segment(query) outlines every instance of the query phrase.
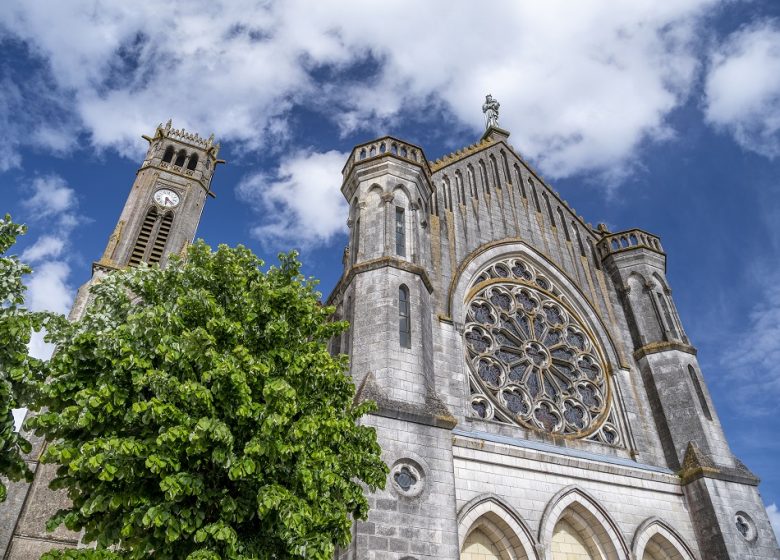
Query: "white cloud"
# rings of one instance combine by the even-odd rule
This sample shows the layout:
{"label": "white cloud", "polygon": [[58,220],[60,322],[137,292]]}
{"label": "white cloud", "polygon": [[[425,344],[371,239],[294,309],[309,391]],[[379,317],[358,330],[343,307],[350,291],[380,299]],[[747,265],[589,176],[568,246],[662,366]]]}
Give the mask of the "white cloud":
{"label": "white cloud", "polygon": [[253,229],[253,235],[271,245],[278,243],[299,242],[304,248],[326,243],[335,235],[346,230],[347,204],[340,192],[340,173],[348,154],[330,151],[325,153],[299,153],[285,159],[273,175],[256,174],[246,177],[237,188],[238,196],[252,204],[264,217],[264,223]]}
{"label": "white cloud", "polygon": [[42,235],[35,243],[24,251],[21,256],[21,260],[26,263],[33,263],[45,259],[53,257],[59,257],[65,246],[65,240],[57,236],[49,235]]}
{"label": "white cloud", "polygon": [[69,265],[61,261],[48,261],[36,267],[26,284],[27,288],[26,302],[29,308],[35,311],[47,310],[63,314],[68,313],[73,294],[67,282],[70,271]]}
{"label": "white cloud", "polygon": [[747,149],[768,157],[780,156],[780,24],[776,21],[761,21],[733,33],[713,54],[706,82],[705,114],[709,122],[729,132],[740,145]]}
{"label": "white cloud", "polygon": [[778,509],[777,505],[774,503],[766,507],[767,514],[774,532],[777,539],[780,540],[780,512]]}
{"label": "white cloud", "polygon": [[[21,204],[28,211],[32,225],[30,231],[45,230],[34,243],[25,249],[21,256],[21,260],[31,265],[33,270],[32,274],[24,280],[27,288],[25,299],[27,307],[35,311],[50,311],[62,314],[67,314],[73,299],[73,289],[69,284],[70,266],[68,262],[69,255],[63,254],[70,243],[70,235],[81,219],[76,214],[78,203],[75,192],[62,177],[54,174],[36,178],[31,182],[29,195]],[[32,333],[29,349],[32,355],[44,359],[49,359],[54,346],[43,341],[44,333]]]}
{"label": "white cloud", "polygon": [[[763,292],[749,314],[748,323],[743,331],[736,335],[734,341],[722,354],[721,362],[729,373],[732,395],[738,405],[740,410],[746,414],[762,415],[773,412],[776,408],[776,402],[780,395],[780,336],[780,286],[769,284],[762,287]],[[777,278],[777,270],[768,274],[765,278]]]}
{"label": "white cloud", "polygon": [[[163,10],[158,2],[97,3],[87,0],[62,3],[17,0],[0,12],[0,25],[28,43],[45,59],[56,83],[98,148],[112,147],[128,154],[140,149],[137,136],[172,115],[177,125],[238,142],[247,149],[273,145],[288,134],[287,118],[292,107],[306,105],[337,119],[345,132],[390,129],[397,118],[418,113],[433,127],[442,112],[473,128],[476,137],[482,125],[480,107],[486,93],[491,92],[502,102],[502,125],[513,132],[513,142],[553,177],[594,171],[618,179],[632,170],[640,142],[672,137],[665,117],[688,97],[695,81],[698,62],[694,42],[703,31],[699,24],[719,0],[684,0],[662,3],[644,0],[616,4],[611,0],[527,2],[465,3],[452,10],[451,3],[402,0],[388,3],[287,1],[283,2],[223,1],[170,2]],[[37,133],[53,147],[67,139],[48,128]],[[371,67],[370,60],[379,64],[366,76],[355,65]]]}
{"label": "white cloud", "polygon": [[33,194],[23,202],[24,207],[30,211],[36,220],[54,215],[63,216],[76,207],[75,191],[67,185],[64,179],[56,175],[35,178],[32,183]]}

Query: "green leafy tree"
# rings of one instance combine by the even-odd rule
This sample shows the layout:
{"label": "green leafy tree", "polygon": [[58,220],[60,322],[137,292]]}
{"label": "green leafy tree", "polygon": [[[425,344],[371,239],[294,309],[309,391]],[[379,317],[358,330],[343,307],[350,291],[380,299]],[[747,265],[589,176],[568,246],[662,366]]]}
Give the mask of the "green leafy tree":
{"label": "green leafy tree", "polygon": [[[24,285],[21,277],[31,272],[31,268],[21,263],[17,256],[8,256],[7,252],[15,243],[18,237],[26,232],[26,227],[13,222],[7,214],[0,222],[0,474],[13,481],[24,480],[31,481],[32,475],[23,458],[23,454],[30,451],[30,443],[19,433],[14,431],[13,409],[30,405],[36,380],[40,378],[42,362],[28,355],[28,345],[32,332],[42,327],[47,314],[30,312],[24,306]],[[0,502],[6,501],[7,488],[0,479]]]}
{"label": "green leafy tree", "polygon": [[345,374],[346,357],[333,358],[325,344],[347,325],[328,320],[333,310],[320,305],[313,281],[303,280],[295,253],[280,256],[280,264],[263,272],[263,263],[247,249],[222,246],[215,252],[201,242],[190,247],[186,260],[174,259],[165,269],[142,267],[112,273],[91,289],[94,299],[83,318],[50,333],[59,350],[49,363],[49,380],[42,390],[46,411],[29,422],[51,441],[43,460],[60,465],[51,487],[66,488],[74,505],[51,518],[50,529],[62,524],[72,530],[84,530],[85,541],[96,541],[98,550],[49,553],[42,558],[269,559],[331,559],[336,545],[349,542],[351,518],[365,518],[368,507],[363,488],[383,487],[388,468],[381,462],[375,431],[357,422],[372,406],[354,403],[354,385]]}

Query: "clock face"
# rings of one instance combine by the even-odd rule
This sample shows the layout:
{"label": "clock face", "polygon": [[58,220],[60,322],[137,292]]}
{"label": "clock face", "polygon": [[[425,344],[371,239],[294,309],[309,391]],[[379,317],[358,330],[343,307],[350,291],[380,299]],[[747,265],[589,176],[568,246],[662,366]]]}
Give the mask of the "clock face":
{"label": "clock face", "polygon": [[179,196],[173,191],[169,189],[161,189],[155,192],[154,197],[155,202],[162,206],[171,208],[177,206],[180,200]]}

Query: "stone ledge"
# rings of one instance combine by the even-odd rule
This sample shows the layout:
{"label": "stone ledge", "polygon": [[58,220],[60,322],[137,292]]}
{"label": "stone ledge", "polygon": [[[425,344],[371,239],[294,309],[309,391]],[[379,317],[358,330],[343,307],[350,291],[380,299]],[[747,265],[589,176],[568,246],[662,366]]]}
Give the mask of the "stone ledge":
{"label": "stone ledge", "polygon": [[[665,485],[671,484],[680,489],[680,479],[671,469],[640,463],[628,459],[559,447],[544,443],[481,432],[471,432],[456,428],[453,431],[453,450],[467,449],[532,461],[585,471],[600,472],[610,475],[642,479]],[[509,465],[505,461],[495,460],[496,464]],[[465,457],[456,452],[455,456]]]}
{"label": "stone ledge", "polygon": [[753,486],[757,486],[760,481],[741,461],[735,458],[736,467],[722,466],[715,464],[713,460],[699,449],[692,440],[688,445],[681,470],[679,472],[682,484],[686,485],[701,478],[709,478]]}
{"label": "stone ledge", "polygon": [[373,373],[368,373],[357,391],[354,401],[358,403],[371,400],[377,404],[378,409],[371,414],[378,416],[447,429],[453,429],[458,422],[438,396],[429,391],[423,404],[410,403],[389,398],[377,383]]}
{"label": "stone ledge", "polygon": [[657,342],[648,344],[634,351],[633,356],[637,361],[649,355],[666,351],[679,351],[694,355],[697,355],[697,350],[692,346],[680,342],[669,341],[665,342]]}
{"label": "stone ledge", "polygon": [[424,285],[429,293],[433,293],[433,286],[426,270],[420,266],[398,258],[389,256],[387,256],[362,262],[351,267],[340,279],[331,293],[327,300],[328,305],[331,305],[337,295],[341,293],[351,282],[356,275],[386,267],[394,268],[417,275],[421,278]]}

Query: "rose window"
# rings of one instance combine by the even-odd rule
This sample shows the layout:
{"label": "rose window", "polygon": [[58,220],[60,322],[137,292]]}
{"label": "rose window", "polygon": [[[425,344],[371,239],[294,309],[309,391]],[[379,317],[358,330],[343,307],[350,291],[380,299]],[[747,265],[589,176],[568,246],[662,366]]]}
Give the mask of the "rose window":
{"label": "rose window", "polygon": [[532,429],[551,433],[586,437],[600,429],[597,440],[614,445],[618,439],[617,430],[610,420],[610,404],[605,364],[598,347],[580,319],[563,303],[559,290],[552,290],[549,281],[532,278],[531,267],[516,262],[507,264],[497,264],[480,276],[468,302],[465,330],[465,347],[471,375],[473,413],[481,418],[512,422]]}

